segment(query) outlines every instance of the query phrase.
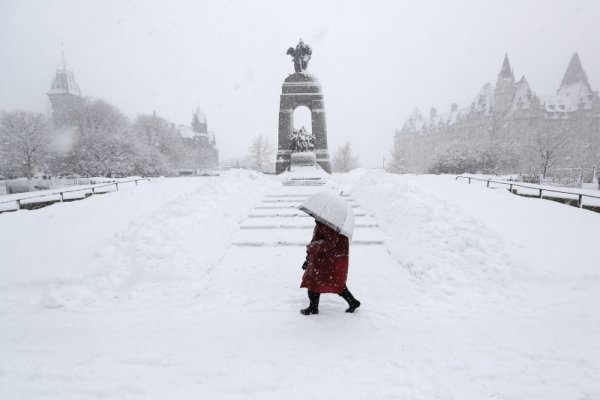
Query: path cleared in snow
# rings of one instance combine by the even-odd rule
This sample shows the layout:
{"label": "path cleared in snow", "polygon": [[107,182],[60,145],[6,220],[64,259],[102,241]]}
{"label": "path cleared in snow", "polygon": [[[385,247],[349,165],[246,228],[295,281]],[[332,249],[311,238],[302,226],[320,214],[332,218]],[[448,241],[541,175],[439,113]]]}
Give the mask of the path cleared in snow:
{"label": "path cleared in snow", "polygon": [[[311,218],[278,216],[247,218],[274,193],[303,190],[297,187],[282,188],[277,178],[239,172],[208,180],[160,180],[149,185],[81,202],[0,216],[0,239],[4,256],[0,269],[0,398],[94,399],[99,398],[155,399],[174,398],[361,399],[386,398],[439,399],[595,399],[600,397],[600,273],[597,262],[599,216],[595,213],[454,182],[452,177],[405,176],[361,171],[335,176],[327,186],[349,192],[366,215],[359,217],[365,231],[376,229],[386,245],[352,245],[348,286],[364,305],[354,314],[344,314],[345,302],[334,295],[323,295],[318,316],[301,316],[298,311],[307,304],[305,291],[298,288],[305,254],[302,246],[231,246],[240,236],[252,232],[252,241],[281,240],[264,234],[275,231],[293,232],[294,240],[311,240]],[[267,228],[247,228],[256,222]]]}

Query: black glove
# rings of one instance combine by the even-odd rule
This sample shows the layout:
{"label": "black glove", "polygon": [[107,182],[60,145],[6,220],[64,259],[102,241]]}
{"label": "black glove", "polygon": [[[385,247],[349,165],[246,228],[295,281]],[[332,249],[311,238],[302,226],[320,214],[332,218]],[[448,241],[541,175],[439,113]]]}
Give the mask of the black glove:
{"label": "black glove", "polygon": [[306,259],[302,266],[302,269],[305,270],[306,270],[308,263],[308,262]]}

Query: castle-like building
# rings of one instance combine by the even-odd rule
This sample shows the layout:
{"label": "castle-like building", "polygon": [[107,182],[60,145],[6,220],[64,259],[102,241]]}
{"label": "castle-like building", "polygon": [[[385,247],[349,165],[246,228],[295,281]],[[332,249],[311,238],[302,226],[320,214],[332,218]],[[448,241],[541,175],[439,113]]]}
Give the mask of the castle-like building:
{"label": "castle-like building", "polygon": [[191,126],[185,125],[178,125],[177,129],[187,148],[192,152],[193,156],[179,170],[181,174],[189,174],[198,173],[209,168],[214,168],[218,167],[219,161],[219,156],[214,133],[208,130],[207,118],[198,105],[192,116]]}
{"label": "castle-like building", "polygon": [[495,85],[485,83],[468,108],[459,108],[457,104],[452,104],[449,113],[438,114],[434,107],[427,118],[416,108],[403,126],[395,135],[395,151],[403,170],[409,172],[432,172],[435,161],[448,152],[482,152],[495,153],[498,159],[505,161],[498,166],[498,172],[514,172],[539,173],[538,159],[542,141],[555,140],[561,147],[561,162],[564,167],[589,167],[600,164],[600,99],[597,91],[592,90],[577,53],[572,56],[556,95],[536,95],[523,75],[517,82],[506,54]]}
{"label": "castle-like building", "polygon": [[[199,107],[193,112],[191,126],[183,125],[176,126],[177,131],[184,146],[186,153],[177,169],[182,174],[194,174],[210,168],[218,167],[219,159],[214,132],[208,132],[206,117]],[[51,86],[47,94],[51,104],[53,126],[57,129],[74,127],[81,111],[87,99],[83,96],[72,71],[66,68],[63,54],[63,63],[62,68],[57,69]]]}

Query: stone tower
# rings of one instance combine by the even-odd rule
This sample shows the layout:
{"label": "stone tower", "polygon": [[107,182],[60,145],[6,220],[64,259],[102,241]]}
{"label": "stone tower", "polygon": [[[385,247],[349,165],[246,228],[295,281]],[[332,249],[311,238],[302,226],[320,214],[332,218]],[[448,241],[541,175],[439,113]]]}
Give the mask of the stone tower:
{"label": "stone tower", "polygon": [[191,126],[194,132],[197,133],[207,134],[208,132],[206,116],[202,111],[199,106],[198,106],[194,112],[192,118]]}
{"label": "stone tower", "polygon": [[63,53],[62,68],[57,69],[55,76],[50,89],[47,94],[51,103],[53,120],[54,126],[58,128],[68,126],[72,126],[76,118],[76,114],[85,101],[75,80],[73,72],[67,69]]}
{"label": "stone tower", "polygon": [[508,55],[505,54],[504,60],[497,79],[495,91],[493,108],[496,115],[502,115],[508,112],[512,104],[515,93],[515,78],[509,62]]}
{"label": "stone tower", "polygon": [[295,109],[301,106],[305,106],[311,111],[311,124],[315,142],[314,150],[317,164],[328,173],[331,173],[331,163],[328,151],[325,108],[323,95],[320,83],[314,75],[306,72],[306,68],[312,52],[311,48],[301,41],[295,48],[290,47],[288,54],[294,56],[295,73],[290,75],[284,80],[280,102],[278,138],[278,148],[276,164],[276,173],[280,174],[288,170],[291,164],[291,137],[294,125],[293,116]]}

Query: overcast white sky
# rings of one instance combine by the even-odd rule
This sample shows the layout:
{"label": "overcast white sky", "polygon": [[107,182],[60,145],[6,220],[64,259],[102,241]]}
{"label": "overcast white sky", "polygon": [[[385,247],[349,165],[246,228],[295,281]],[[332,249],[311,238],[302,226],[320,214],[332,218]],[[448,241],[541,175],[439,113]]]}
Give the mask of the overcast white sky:
{"label": "overcast white sky", "polygon": [[294,69],[286,50],[301,37],[314,48],[309,70],[321,80],[325,96],[330,152],[349,139],[365,166],[381,166],[381,160],[392,148],[394,132],[416,106],[427,114],[432,106],[445,113],[453,101],[467,107],[485,81],[494,83],[506,51],[518,80],[524,73],[537,94],[554,94],[573,52],[578,52],[594,90],[600,89],[600,1],[365,1],[134,1],[0,0],[0,111],[19,108],[49,111],[46,94],[61,58],[61,38],[64,42],[68,68],[73,70],[83,94],[108,100],[133,119],[137,114],[155,112],[174,122],[187,124],[198,101],[208,117],[209,129],[215,132],[222,159],[244,155],[252,137],[264,133],[277,143],[279,96],[283,80]]}

